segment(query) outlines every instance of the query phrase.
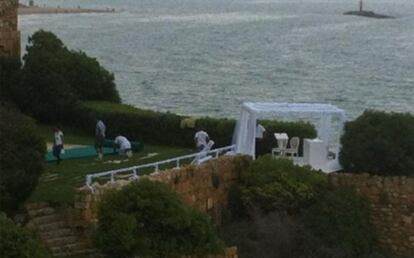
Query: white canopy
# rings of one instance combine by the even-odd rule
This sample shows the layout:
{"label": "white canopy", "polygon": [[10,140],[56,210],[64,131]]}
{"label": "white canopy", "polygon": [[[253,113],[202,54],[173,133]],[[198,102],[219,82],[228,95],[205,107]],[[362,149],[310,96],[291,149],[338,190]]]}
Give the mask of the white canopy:
{"label": "white canopy", "polygon": [[[343,128],[343,124],[345,120],[345,111],[329,104],[297,103],[255,103],[247,102],[242,105],[242,110],[233,135],[233,144],[236,144],[236,152],[238,153],[250,155],[255,157],[255,140],[257,119],[271,119],[269,118],[284,120],[304,120],[313,123],[318,133],[318,138],[322,140],[328,146],[335,146],[337,155],[339,148],[339,136]],[[337,132],[336,139],[331,138],[333,130]],[[333,128],[335,123],[337,124],[337,128]],[[290,138],[295,135],[289,135]]]}

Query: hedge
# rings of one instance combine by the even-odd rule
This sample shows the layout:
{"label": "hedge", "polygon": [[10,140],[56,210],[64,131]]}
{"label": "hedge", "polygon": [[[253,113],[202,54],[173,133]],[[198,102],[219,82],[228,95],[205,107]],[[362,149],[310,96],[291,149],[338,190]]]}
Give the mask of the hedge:
{"label": "hedge", "polygon": [[369,173],[383,175],[414,175],[414,115],[407,113],[389,113],[377,111],[366,111],[354,121],[348,122],[345,126],[345,132],[341,139],[342,147],[339,158],[341,163],[347,172],[360,173]]}
{"label": "hedge", "polygon": [[[221,147],[231,144],[233,132],[236,124],[236,120],[232,119],[204,117],[200,118],[191,118],[167,112],[165,113],[135,108],[129,105],[106,102],[83,102],[79,109],[78,116],[71,122],[93,135],[97,118],[102,119],[107,126],[107,137],[113,138],[120,134],[132,140],[147,143],[188,147],[194,147],[194,135],[198,128],[203,128],[215,143],[215,147]],[[273,136],[273,132],[286,132],[290,136],[297,136],[301,138],[312,138],[316,137],[316,132],[312,124],[301,122],[259,121],[266,127],[266,133],[259,149],[259,153],[270,153],[272,147],[276,147],[277,143]],[[188,124],[194,124],[193,128],[181,128],[184,122]]]}

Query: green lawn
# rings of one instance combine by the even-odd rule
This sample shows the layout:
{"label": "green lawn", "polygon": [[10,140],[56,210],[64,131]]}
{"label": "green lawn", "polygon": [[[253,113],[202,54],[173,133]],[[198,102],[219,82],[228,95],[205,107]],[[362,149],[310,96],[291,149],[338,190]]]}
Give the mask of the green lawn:
{"label": "green lawn", "polygon": [[[28,202],[48,201],[62,203],[72,203],[76,187],[82,187],[85,183],[85,177],[87,174],[101,172],[114,169],[128,167],[136,165],[149,163],[187,154],[194,152],[194,150],[188,148],[184,148],[167,146],[149,145],[144,143],[144,150],[135,154],[129,159],[117,156],[105,156],[102,161],[95,158],[89,158],[73,160],[63,160],[60,165],[53,163],[46,163],[46,167],[45,171],[41,177],[38,186],[29,199]],[[68,128],[64,128],[65,138],[65,144],[75,144],[92,145],[94,141],[93,137],[87,135],[74,129]],[[39,134],[49,142],[53,139],[53,127],[42,125],[39,128]],[[118,164],[114,163],[113,161],[122,161]]]}

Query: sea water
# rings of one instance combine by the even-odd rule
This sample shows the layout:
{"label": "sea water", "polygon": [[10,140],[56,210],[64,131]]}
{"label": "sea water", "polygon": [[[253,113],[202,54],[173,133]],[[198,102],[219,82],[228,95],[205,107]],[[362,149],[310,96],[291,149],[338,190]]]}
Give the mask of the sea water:
{"label": "sea water", "polygon": [[393,15],[397,19],[376,19],[341,15],[346,11],[358,9],[358,1],[354,0],[126,0],[36,0],[35,4],[52,6],[94,8],[114,8],[120,12],[101,14],[57,14],[20,16],[19,25],[22,35],[22,48],[26,46],[28,36],[40,29],[51,31],[58,35],[69,48],[81,50],[94,57],[105,67],[114,73],[123,102],[139,107],[190,115],[205,115],[221,117],[238,117],[241,104],[246,101],[285,102],[311,102],[330,103],[346,110],[348,118],[354,118],[367,109],[404,112],[414,112],[414,0],[365,0],[366,8],[382,14]]}

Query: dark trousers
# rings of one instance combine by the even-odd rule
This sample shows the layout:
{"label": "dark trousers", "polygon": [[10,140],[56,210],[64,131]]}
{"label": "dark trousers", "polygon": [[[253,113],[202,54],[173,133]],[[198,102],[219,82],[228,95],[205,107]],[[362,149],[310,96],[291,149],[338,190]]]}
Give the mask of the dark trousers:
{"label": "dark trousers", "polygon": [[59,164],[61,160],[60,155],[61,155],[61,151],[63,147],[63,145],[56,145],[54,146],[53,147],[53,156],[55,156],[57,160],[58,165]]}

